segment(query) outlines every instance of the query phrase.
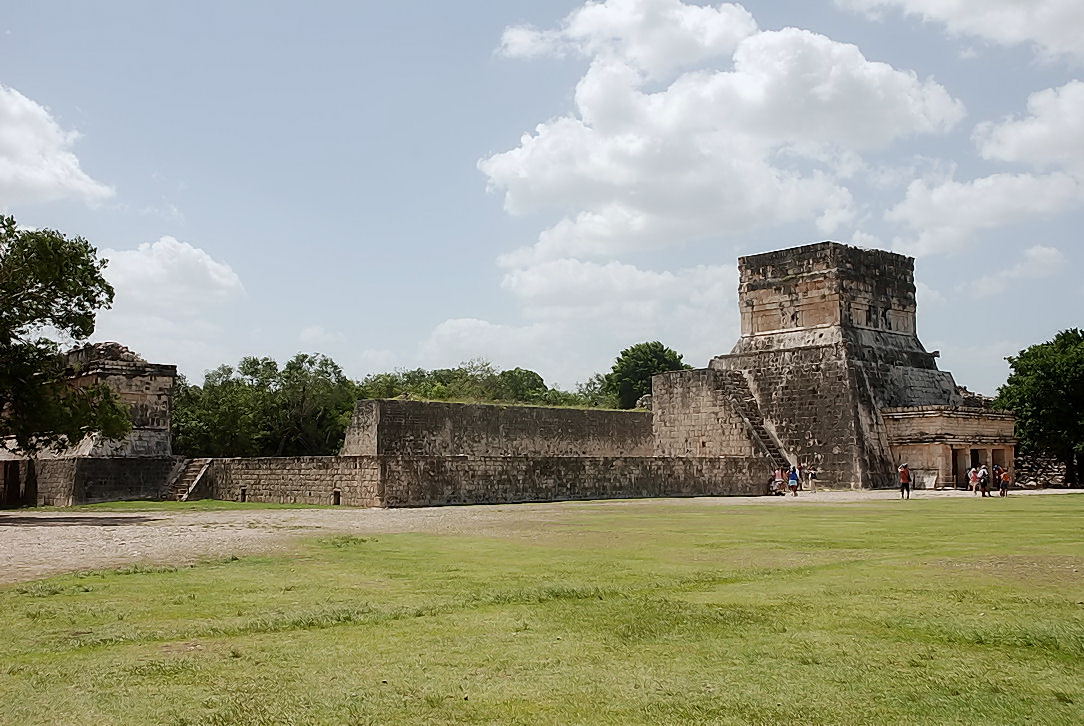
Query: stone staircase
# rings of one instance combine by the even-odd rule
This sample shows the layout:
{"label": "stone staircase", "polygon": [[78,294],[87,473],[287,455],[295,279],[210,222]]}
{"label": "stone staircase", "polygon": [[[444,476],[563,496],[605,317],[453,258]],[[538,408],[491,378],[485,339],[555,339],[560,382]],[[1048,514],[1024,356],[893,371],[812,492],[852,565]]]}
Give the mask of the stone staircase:
{"label": "stone staircase", "polygon": [[212,460],[211,458],[195,458],[187,459],[174,479],[170,482],[164,499],[176,501],[187,501],[189,496],[206,472]]}
{"label": "stone staircase", "polygon": [[751,435],[771,461],[775,467],[787,469],[791,464],[775,436],[767,429],[758,403],[750,388],[745,376],[739,371],[719,370],[724,392],[735,404],[738,411],[747,424]]}

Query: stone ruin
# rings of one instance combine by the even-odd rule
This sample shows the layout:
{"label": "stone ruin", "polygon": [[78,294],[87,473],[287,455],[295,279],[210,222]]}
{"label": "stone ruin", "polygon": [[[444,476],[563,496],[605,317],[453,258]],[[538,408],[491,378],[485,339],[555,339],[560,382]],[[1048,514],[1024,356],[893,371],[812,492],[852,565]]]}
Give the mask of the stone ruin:
{"label": "stone ruin", "polygon": [[950,373],[936,368],[937,353],[927,352],[917,337],[914,259],[893,253],[827,242],[739,258],[741,336],[730,353],[713,358],[705,369],[664,374],[652,380],[657,454],[719,455],[738,450],[760,452],[778,465],[800,464],[816,467],[820,485],[837,488],[874,488],[894,485],[896,466],[907,461],[921,487],[955,486],[974,463],[1012,467],[1015,442],[1013,416],[989,410],[973,393],[965,400]]}
{"label": "stone ruin", "polygon": [[0,505],[68,505],[98,501],[155,498],[161,490],[162,484],[179,465],[171,450],[170,425],[172,388],[177,375],[176,366],[150,363],[119,343],[90,343],[67,353],[68,383],[74,387],[107,384],[129,407],[132,429],[123,440],[111,441],[92,434],[61,452],[45,451],[31,461],[0,447]]}
{"label": "stone ruin", "polygon": [[8,504],[66,504],[136,498],[198,498],[389,507],[661,496],[764,495],[773,468],[801,464],[818,469],[819,486],[830,488],[894,487],[896,466],[906,460],[915,474],[915,487],[956,487],[969,467],[980,462],[1013,467],[1014,417],[988,408],[987,402],[959,387],[917,339],[913,260],[898,254],[826,242],[740,258],[741,336],[730,353],[713,358],[705,368],[655,375],[647,411],[610,411],[393,400],[358,401],[340,456],[188,460],[171,456],[169,440],[170,392],[176,372],[174,366],[150,364],[116,343],[87,346],[70,354],[72,385],[105,381],[132,406],[134,432],[121,443],[90,438],[57,457],[2,462],[0,488]]}

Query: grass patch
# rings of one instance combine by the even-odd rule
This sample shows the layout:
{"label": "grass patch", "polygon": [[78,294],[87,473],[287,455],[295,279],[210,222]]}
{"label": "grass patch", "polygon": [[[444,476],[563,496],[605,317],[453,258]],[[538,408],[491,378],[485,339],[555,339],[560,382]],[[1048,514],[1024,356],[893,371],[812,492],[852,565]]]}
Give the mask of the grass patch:
{"label": "grass patch", "polygon": [[798,724],[831,723],[1073,724],[1084,722],[1084,548],[1080,534],[1084,497],[1054,496],[988,501],[961,499],[785,507],[645,501],[615,507],[571,506],[560,514],[547,513],[547,527],[512,530],[504,538],[411,534],[317,537],[290,555],[219,559],[179,568],[138,566],[58,577],[0,589],[0,724],[193,724],[579,723],[586,724]]}

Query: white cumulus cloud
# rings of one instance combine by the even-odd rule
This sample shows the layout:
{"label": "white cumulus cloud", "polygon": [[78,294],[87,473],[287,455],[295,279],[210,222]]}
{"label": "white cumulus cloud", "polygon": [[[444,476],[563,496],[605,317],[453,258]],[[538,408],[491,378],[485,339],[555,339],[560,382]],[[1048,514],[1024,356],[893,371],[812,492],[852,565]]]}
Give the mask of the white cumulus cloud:
{"label": "white cumulus cloud", "polygon": [[221,325],[212,321],[226,313],[231,305],[244,295],[244,288],[238,275],[228,264],[215,259],[204,250],[166,235],[154,243],[144,243],[132,250],[102,249],[101,256],[110,261],[104,274],[116,290],[113,308],[99,313],[95,336],[96,340],[114,340],[124,343],[154,362],[185,361],[191,372],[213,367],[226,360],[232,347]]}
{"label": "white cumulus cloud", "polygon": [[651,92],[641,68],[616,54],[597,50],[575,92],[576,113],[541,123],[514,148],[479,162],[492,190],[503,192],[506,211],[514,214],[554,209],[564,217],[540,234],[536,246],[507,255],[503,263],[514,268],[563,257],[612,256],[631,249],[660,247],[726,233],[737,234],[757,227],[813,220],[822,234],[830,234],[855,217],[852,193],[840,180],[862,164],[858,152],[884,148],[902,136],[948,131],[964,115],[963,105],[937,83],[865,58],[858,48],[805,30],[788,29],[750,34],[734,49],[733,70],[684,72],[663,90]]}
{"label": "white cumulus cloud", "polygon": [[170,313],[183,314],[188,310],[230,300],[243,293],[243,286],[239,277],[229,265],[214,259],[205,251],[168,235],[155,242],[141,244],[134,250],[102,250],[102,256],[110,261],[104,274],[117,289],[117,302]]}
{"label": "white cumulus cloud", "polygon": [[13,89],[0,84],[0,210],[20,204],[38,203],[70,198],[92,203],[99,202],[112,196],[114,192],[110,187],[95,180],[84,172],[72,148],[79,135],[75,131],[65,131],[44,107]]}
{"label": "white cumulus cloud", "polygon": [[590,318],[609,320],[617,327],[628,321],[640,326],[645,320],[660,324],[679,307],[702,310],[705,323],[734,305],[737,280],[736,266],[701,266],[673,271],[654,271],[615,261],[600,263],[564,258],[506,272],[501,286],[511,292],[521,304],[525,316],[538,319],[580,321]]}
{"label": "white cumulus cloud", "polygon": [[885,214],[886,219],[907,226],[915,232],[914,236],[897,239],[896,246],[914,254],[933,254],[959,251],[971,244],[977,233],[1034,218],[1047,218],[1081,205],[1084,201],[1084,187],[1079,179],[1066,173],[1058,172],[1045,175],[1000,173],[964,182],[952,180],[932,184],[924,180],[916,180],[909,185],[904,199]]}
{"label": "white cumulus cloud", "polygon": [[1065,56],[1084,61],[1084,4],[1077,0],[836,0],[837,5],[876,16],[882,15],[886,9],[897,9],[926,21],[942,24],[951,34],[977,37],[1003,45],[1029,44],[1035,46],[1042,56]]}
{"label": "white cumulus cloud", "polygon": [[699,266],[671,271],[654,271],[619,262],[602,263],[570,259],[558,259],[506,272],[501,285],[513,296],[525,324],[503,324],[472,318],[451,319],[437,326],[423,347],[423,357],[434,365],[445,365],[480,355],[503,367],[536,366],[551,373],[557,383],[568,386],[585,377],[584,371],[607,371],[618,351],[634,343],[657,339],[683,353],[690,364],[704,367],[712,356],[728,351],[739,331],[736,300],[737,270],[735,265]]}
{"label": "white cumulus cloud", "polygon": [[1041,168],[1061,168],[1084,176],[1084,82],[1074,80],[1060,87],[1042,90],[1031,95],[1027,102],[1028,115],[1023,118],[981,124],[976,128],[974,137],[982,156],[987,159],[1024,163]]}
{"label": "white cumulus cloud", "polygon": [[727,3],[710,6],[691,5],[675,0],[606,0],[602,2],[589,2],[570,13],[556,30],[538,30],[524,25],[505,29],[499,52],[510,57],[530,58],[547,55],[561,56],[573,52],[586,56],[612,58],[653,76],[660,76],[679,68],[688,67],[714,58],[729,57],[741,40],[757,31],[757,25],[751,14],[740,5]]}

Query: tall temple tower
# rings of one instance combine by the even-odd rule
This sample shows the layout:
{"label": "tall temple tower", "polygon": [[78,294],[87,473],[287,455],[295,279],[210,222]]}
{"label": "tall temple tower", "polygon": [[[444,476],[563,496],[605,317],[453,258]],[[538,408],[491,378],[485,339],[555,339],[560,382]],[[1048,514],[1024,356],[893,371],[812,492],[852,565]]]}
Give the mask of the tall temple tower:
{"label": "tall temple tower", "polygon": [[916,306],[913,259],[894,253],[825,242],[739,258],[741,336],[729,354],[712,358],[706,370],[670,373],[654,377],[657,455],[725,455],[742,451],[763,452],[769,465],[802,463],[817,467],[828,486],[865,488],[891,486],[900,457],[914,456],[914,464],[927,469],[933,486],[952,484],[966,461],[984,457],[1012,460],[1012,416],[967,408],[950,372],[937,370],[935,353],[927,352],[916,335]]}
{"label": "tall temple tower", "polygon": [[826,242],[796,248],[739,258],[741,336],[731,353],[711,360],[710,368],[742,372],[784,450],[798,460],[811,462],[863,486],[876,486],[878,477],[893,470],[885,427],[876,412],[885,408],[961,404],[952,373],[937,370],[934,355],[926,351],[916,335],[916,307],[913,259],[898,254]]}

